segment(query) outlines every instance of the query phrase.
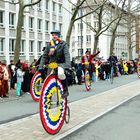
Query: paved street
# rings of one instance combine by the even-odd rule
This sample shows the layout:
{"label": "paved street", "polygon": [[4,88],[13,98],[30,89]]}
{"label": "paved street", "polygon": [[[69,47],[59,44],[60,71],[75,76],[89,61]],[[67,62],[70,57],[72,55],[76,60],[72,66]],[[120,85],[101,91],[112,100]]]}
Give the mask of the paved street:
{"label": "paved street", "polygon": [[[34,140],[34,139],[39,140],[47,139],[48,140],[62,139],[62,138],[80,128],[86,124],[91,122],[106,113],[111,110],[130,99],[140,94],[140,88],[139,90],[140,80],[134,75],[130,75],[130,77],[128,76],[121,77],[119,81],[116,77],[114,85],[109,84],[111,83],[106,83],[106,87],[110,87],[122,82],[122,81],[126,81],[129,83],[128,84],[116,87],[116,88],[108,90],[104,92],[98,92],[101,94],[92,93],[94,90],[89,93],[87,93],[83,92],[84,88],[82,85],[83,89],[81,88],[80,87],[81,91],[79,93],[83,93],[83,95],[87,96],[87,95],[91,97],[83,98],[82,96],[83,99],[72,102],[69,105],[71,109],[71,119],[69,124],[67,126],[65,123],[61,131],[56,135],[55,136],[49,135],[45,132],[42,126],[40,121],[39,114],[38,114],[31,116],[15,121],[9,123],[1,124],[0,127],[0,140],[11,140],[16,140],[18,139],[23,140],[27,139]],[[109,81],[102,81],[95,84],[101,84],[99,87],[103,84]],[[75,87],[79,87],[78,86],[74,86],[75,89],[73,90],[79,91],[79,88],[75,88]],[[128,82],[129,77],[131,80]],[[98,89],[96,85],[96,90]],[[75,94],[78,94],[76,91]],[[93,95],[95,96],[90,96]],[[2,101],[1,104],[3,103]]]}
{"label": "paved street", "polygon": [[120,106],[116,109],[108,113],[102,117],[97,119],[78,130],[66,137],[61,140],[65,140],[107,140],[140,140],[140,99],[140,95],[136,96],[136,97]]}
{"label": "paved street", "polygon": [[[15,95],[14,91],[11,91],[9,99],[0,100],[0,112],[2,112],[0,116],[0,124],[6,122],[28,116],[33,114],[38,113],[39,107],[39,106],[38,102],[35,102],[32,100],[30,95],[24,94],[23,97],[17,98]],[[113,85],[108,81],[99,81],[95,83],[92,83],[92,89],[90,92],[86,92],[84,83],[83,85],[75,85],[71,87],[69,87],[70,96],[69,97],[69,102],[71,102],[91,96],[101,93],[101,92],[109,90],[134,81],[138,80],[137,75],[135,74],[131,75],[127,75],[115,78],[114,80],[114,84]]]}

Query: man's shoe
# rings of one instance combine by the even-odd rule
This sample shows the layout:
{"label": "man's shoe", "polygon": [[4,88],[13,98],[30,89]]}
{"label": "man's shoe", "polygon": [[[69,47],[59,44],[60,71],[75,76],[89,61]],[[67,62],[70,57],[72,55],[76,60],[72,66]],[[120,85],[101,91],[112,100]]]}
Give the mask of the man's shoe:
{"label": "man's shoe", "polygon": [[67,97],[68,95],[69,97],[69,93],[68,90],[64,90],[64,93],[63,91],[62,97],[63,99]]}

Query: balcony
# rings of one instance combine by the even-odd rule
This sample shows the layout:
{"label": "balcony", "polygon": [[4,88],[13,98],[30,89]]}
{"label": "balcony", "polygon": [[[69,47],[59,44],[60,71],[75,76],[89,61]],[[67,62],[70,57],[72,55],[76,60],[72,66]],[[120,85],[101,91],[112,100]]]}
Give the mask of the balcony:
{"label": "balcony", "polygon": [[59,16],[59,23],[62,23],[62,19],[63,20],[62,16]]}
{"label": "balcony", "polygon": [[43,33],[38,33],[38,39],[41,40],[43,39],[42,34]]}
{"label": "balcony", "polygon": [[10,11],[14,11],[15,13],[16,9],[16,6],[13,4],[9,4],[9,7]]}
{"label": "balcony", "polygon": [[5,36],[5,29],[2,25],[2,28],[0,25],[0,34],[1,36]]}
{"label": "balcony", "polygon": [[46,11],[45,13],[45,17],[46,19],[50,19],[50,13]]}
{"label": "balcony", "polygon": [[29,32],[29,37],[30,39],[34,39],[35,37],[35,36],[34,32]]}
{"label": "balcony", "polygon": [[5,2],[4,1],[0,1],[0,8],[5,9]]}
{"label": "balcony", "polygon": [[57,2],[62,3],[63,3],[63,0],[60,0]]}

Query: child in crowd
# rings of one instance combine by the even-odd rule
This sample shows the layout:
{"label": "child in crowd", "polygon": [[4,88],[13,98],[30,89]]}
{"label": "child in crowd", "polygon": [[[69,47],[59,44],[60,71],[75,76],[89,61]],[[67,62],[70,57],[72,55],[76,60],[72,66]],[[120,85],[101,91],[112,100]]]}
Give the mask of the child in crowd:
{"label": "child in crowd", "polygon": [[18,65],[17,74],[17,81],[16,90],[16,94],[17,96],[21,96],[21,84],[22,86],[24,72],[22,70],[22,65]]}

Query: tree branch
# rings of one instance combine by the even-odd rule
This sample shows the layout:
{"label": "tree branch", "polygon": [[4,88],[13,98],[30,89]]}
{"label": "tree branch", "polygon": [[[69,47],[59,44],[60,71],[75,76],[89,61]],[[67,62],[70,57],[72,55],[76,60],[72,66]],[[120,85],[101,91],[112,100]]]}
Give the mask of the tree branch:
{"label": "tree branch", "polygon": [[40,1],[41,3],[41,0],[37,0],[36,2],[29,4],[24,5],[23,8],[24,10],[24,8],[32,6],[38,4]]}
{"label": "tree branch", "polygon": [[92,11],[74,20],[75,21],[76,21],[82,18],[84,18],[84,17],[89,15],[94,12],[100,8],[100,5],[99,7]]}
{"label": "tree branch", "polygon": [[5,0],[0,0],[2,1],[10,4],[14,4],[15,5],[20,3],[18,2],[12,2]]}

